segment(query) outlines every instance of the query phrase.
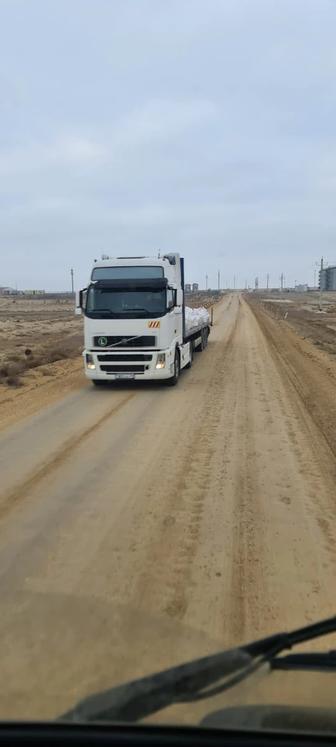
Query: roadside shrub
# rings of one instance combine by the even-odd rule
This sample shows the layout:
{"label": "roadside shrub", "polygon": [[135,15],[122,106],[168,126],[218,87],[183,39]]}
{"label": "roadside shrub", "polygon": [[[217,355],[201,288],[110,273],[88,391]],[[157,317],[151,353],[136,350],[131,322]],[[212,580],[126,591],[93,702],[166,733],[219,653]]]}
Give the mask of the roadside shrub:
{"label": "roadside shrub", "polygon": [[27,366],[25,360],[20,360],[22,361],[8,363],[7,370],[8,371],[7,376],[14,376],[14,377],[26,370]]}
{"label": "roadside shrub", "polygon": [[19,379],[19,377],[14,375],[10,375],[7,379],[6,382],[8,386],[13,387],[19,387],[23,386],[23,382]]}
{"label": "roadside shrub", "polygon": [[44,364],[46,362],[40,357],[36,357],[38,358],[32,357],[26,361],[26,368],[31,369],[35,368]]}
{"label": "roadside shrub", "polygon": [[46,360],[45,362],[55,362],[60,360],[69,358],[70,357],[69,352],[66,348],[54,348],[45,352]]}

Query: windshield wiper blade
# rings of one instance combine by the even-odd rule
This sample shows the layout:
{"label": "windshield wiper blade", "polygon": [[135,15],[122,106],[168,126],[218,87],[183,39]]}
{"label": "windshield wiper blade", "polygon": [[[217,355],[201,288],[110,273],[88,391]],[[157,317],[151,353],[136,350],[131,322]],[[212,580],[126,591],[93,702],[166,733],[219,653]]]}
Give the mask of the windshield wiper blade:
{"label": "windshield wiper blade", "polygon": [[94,309],[88,312],[90,315],[91,316],[100,316],[103,314],[108,316],[109,317],[113,317],[113,313],[110,309],[106,308],[102,308],[100,309]]}
{"label": "windshield wiper blade", "polygon": [[187,693],[197,692],[201,688],[237,671],[246,668],[252,660],[250,656],[237,648],[177,666],[124,684],[93,695],[80,701],[73,709],[61,716],[61,720],[85,721],[114,720],[132,722],[151,714],[174,702]]}
{"label": "windshield wiper blade", "polygon": [[295,654],[291,654],[283,657],[275,657],[271,662],[271,670],[283,670],[292,671],[296,670],[300,671],[304,670],[317,671],[336,671],[336,650],[332,650],[327,652],[311,652]]}
{"label": "windshield wiper blade", "polygon": [[143,307],[130,307],[126,309],[125,310],[124,308],[122,313],[135,312],[144,312],[149,313],[148,309],[147,309]]}
{"label": "windshield wiper blade", "polygon": [[[291,632],[280,633],[251,643],[244,646],[229,650],[163,671],[144,678],[138,679],[91,696],[81,701],[71,710],[61,716],[61,720],[82,721],[119,721],[134,722],[177,702],[191,702],[211,697],[232,687],[247,678],[263,664],[268,663],[273,666],[275,658],[283,651],[287,650],[298,644],[336,631],[336,616]],[[219,685],[214,684],[222,680]]]}

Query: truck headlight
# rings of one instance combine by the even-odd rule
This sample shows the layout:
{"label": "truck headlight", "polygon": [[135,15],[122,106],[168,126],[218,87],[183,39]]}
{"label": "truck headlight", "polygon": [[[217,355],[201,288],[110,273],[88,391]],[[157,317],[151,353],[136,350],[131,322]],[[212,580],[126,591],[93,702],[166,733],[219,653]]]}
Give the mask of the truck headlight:
{"label": "truck headlight", "polygon": [[157,369],[162,369],[165,367],[166,363],[166,357],[165,353],[161,353],[157,355],[156,368]]}
{"label": "truck headlight", "polygon": [[86,354],[86,364],[88,369],[91,370],[95,370],[96,368],[96,367],[93,356],[90,354]]}

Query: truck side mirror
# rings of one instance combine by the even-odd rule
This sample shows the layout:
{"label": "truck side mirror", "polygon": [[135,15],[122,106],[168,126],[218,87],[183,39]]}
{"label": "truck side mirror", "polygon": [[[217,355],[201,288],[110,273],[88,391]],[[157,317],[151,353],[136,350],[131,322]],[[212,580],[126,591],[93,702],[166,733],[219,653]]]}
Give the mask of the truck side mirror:
{"label": "truck side mirror", "polygon": [[183,304],[183,293],[182,289],[177,289],[176,294],[176,305],[178,306],[182,306]]}
{"label": "truck side mirror", "polygon": [[82,311],[86,304],[86,297],[87,289],[83,289],[82,290],[76,291],[75,298],[76,296],[75,314],[79,316],[82,312]]}
{"label": "truck side mirror", "polygon": [[168,288],[167,293],[167,306],[168,310],[169,310],[173,309],[176,305],[176,290],[172,288]]}

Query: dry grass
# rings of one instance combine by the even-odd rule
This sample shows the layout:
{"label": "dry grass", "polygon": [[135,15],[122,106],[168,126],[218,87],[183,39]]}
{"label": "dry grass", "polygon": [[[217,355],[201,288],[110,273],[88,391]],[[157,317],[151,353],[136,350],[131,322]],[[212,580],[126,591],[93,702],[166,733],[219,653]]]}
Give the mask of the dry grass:
{"label": "dry grass", "polygon": [[191,308],[204,307],[209,310],[213,305],[219,302],[225,295],[216,291],[198,291],[200,292],[187,294],[186,299],[186,305]]}
{"label": "dry grass", "polygon": [[319,307],[320,301],[319,293],[314,292],[300,293],[277,293],[269,294],[261,292],[257,294],[249,294],[248,299],[252,305],[261,304],[267,313],[281,324],[289,325],[302,337],[309,340],[316,346],[333,357],[336,355],[336,293],[323,293],[321,299],[321,311]]}
{"label": "dry grass", "polygon": [[79,356],[83,348],[82,318],[74,316],[73,302],[66,300],[61,302],[53,300],[36,300],[16,299],[14,304],[11,299],[0,298],[0,384],[11,386],[19,386],[24,384],[27,376],[53,376],[52,363]]}
{"label": "dry grass", "polygon": [[22,381],[19,377],[14,375],[9,375],[6,381],[6,382],[8,386],[17,388],[24,385]]}

